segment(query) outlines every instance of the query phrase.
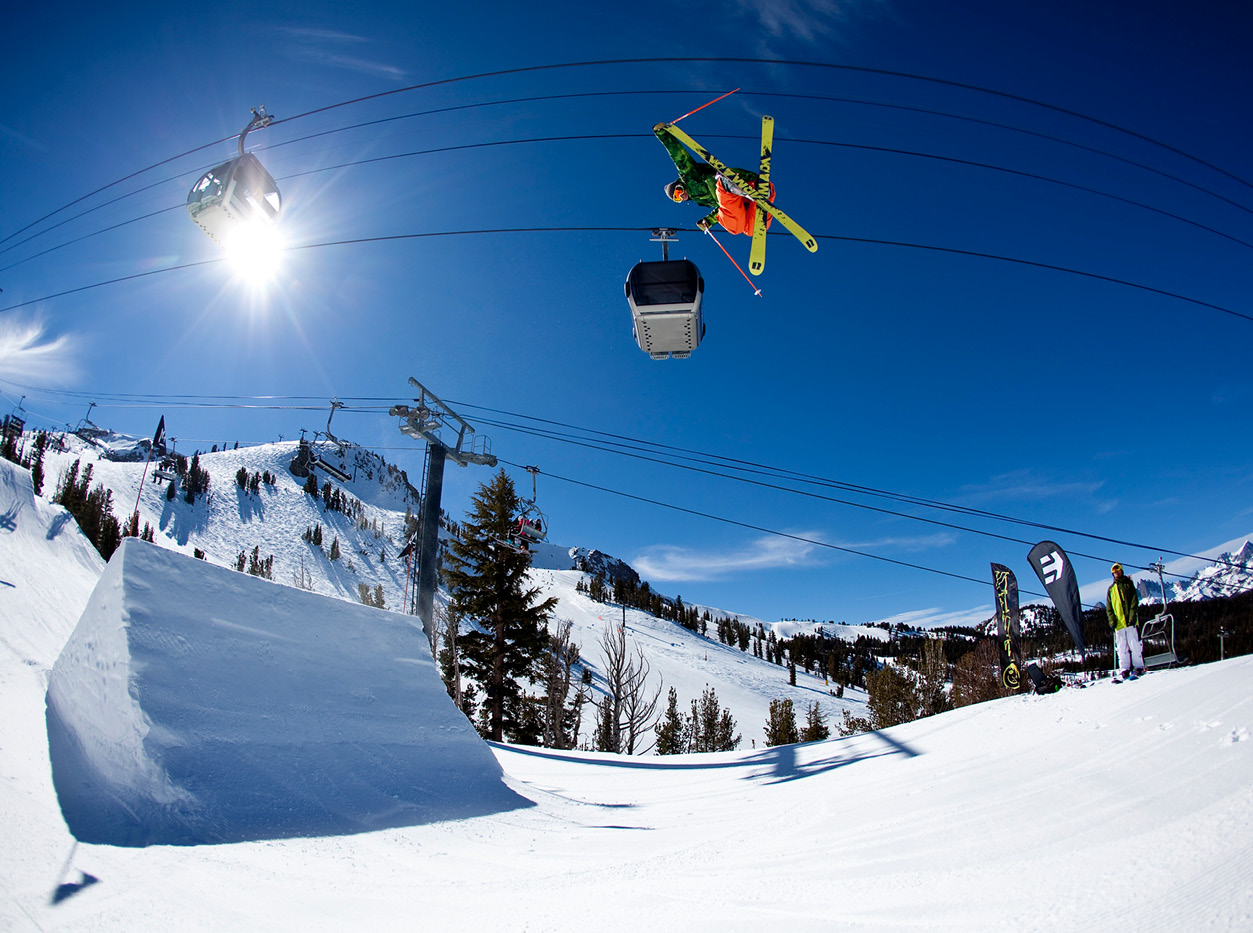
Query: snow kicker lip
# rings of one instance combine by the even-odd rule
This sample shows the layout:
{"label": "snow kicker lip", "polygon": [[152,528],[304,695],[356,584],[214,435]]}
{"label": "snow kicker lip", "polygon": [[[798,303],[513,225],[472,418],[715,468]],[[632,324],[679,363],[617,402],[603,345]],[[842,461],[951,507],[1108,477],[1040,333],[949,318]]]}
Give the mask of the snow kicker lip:
{"label": "snow kicker lip", "polygon": [[114,555],[53,670],[47,694],[46,718],[54,784],[66,823],[79,841],[120,846],[191,845],[301,836],[339,835],[482,815],[534,805],[505,786],[499,762],[445,692],[422,634],[406,617],[274,584],[128,538]]}

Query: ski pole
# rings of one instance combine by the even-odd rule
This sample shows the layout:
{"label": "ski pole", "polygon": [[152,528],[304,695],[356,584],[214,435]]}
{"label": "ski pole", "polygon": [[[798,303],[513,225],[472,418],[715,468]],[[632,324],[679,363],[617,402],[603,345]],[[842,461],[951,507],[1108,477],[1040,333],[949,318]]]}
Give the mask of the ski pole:
{"label": "ski pole", "polygon": [[737,92],[740,88],[727,92],[712,100],[702,105],[674,120],[670,121],[672,125],[708,106],[721,100],[729,95]]}
{"label": "ski pole", "polygon": [[718,246],[753,289],[756,296],[762,297],[762,292],[752,281],[738,264],[707,227],[704,231]]}

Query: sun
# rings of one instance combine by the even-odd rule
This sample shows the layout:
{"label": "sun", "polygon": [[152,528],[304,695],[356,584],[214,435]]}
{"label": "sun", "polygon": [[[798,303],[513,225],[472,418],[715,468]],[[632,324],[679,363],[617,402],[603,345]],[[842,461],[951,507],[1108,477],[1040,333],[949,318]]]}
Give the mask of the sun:
{"label": "sun", "polygon": [[284,255],[285,245],[277,229],[265,223],[254,222],[240,226],[231,232],[223,247],[227,262],[235,277],[249,284],[259,286],[268,283],[278,272]]}

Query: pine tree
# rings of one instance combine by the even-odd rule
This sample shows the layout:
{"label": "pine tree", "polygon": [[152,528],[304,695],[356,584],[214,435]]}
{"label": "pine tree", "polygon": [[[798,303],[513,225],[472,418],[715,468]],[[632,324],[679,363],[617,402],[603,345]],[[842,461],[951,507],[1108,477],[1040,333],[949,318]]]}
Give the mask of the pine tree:
{"label": "pine tree", "polygon": [[765,730],[766,740],[765,744],[769,747],[796,743],[800,740],[797,728],[793,703],[791,699],[777,699],[770,702],[767,722]]}
{"label": "pine tree", "polygon": [[536,676],[546,642],[545,624],[557,601],[555,596],[539,602],[540,589],[529,587],[526,575],[531,555],[498,546],[509,535],[518,518],[520,502],[512,482],[503,469],[475,493],[469,520],[461,526],[461,535],[452,541],[443,575],[450,592],[450,610],[456,617],[475,622],[480,627],[459,637],[460,658],[464,675],[482,685],[486,694],[481,720],[484,736],[495,741],[526,738],[537,719],[533,703],[524,693],[524,681]]}
{"label": "pine tree", "polygon": [[800,734],[799,741],[804,742],[818,741],[829,737],[830,733],[825,717],[816,700],[810,704],[807,712],[805,729]]}
{"label": "pine tree", "polygon": [[691,716],[689,721],[690,739],[690,751],[695,752],[728,751],[737,748],[741,740],[741,736],[735,732],[735,722],[729,710],[721,708],[715,690],[711,687],[706,687],[702,694],[700,701],[693,700],[691,704]]}
{"label": "pine tree", "polygon": [[865,717],[853,717],[848,710],[843,710],[843,721],[838,728],[843,736],[859,732],[875,731],[915,720],[920,716],[920,698],[913,671],[901,670],[889,663],[879,670],[866,672],[865,680],[868,697],[867,707],[869,715]]}
{"label": "pine tree", "polygon": [[654,728],[656,735],[656,754],[661,755],[671,755],[682,754],[688,751],[689,739],[689,725],[678,708],[677,692],[672,686],[669,690],[667,706],[662,718]]}
{"label": "pine tree", "polygon": [[30,467],[34,494],[41,495],[45,477],[45,472],[43,462],[47,444],[47,432],[42,431],[37,434],[35,442],[35,453]]}
{"label": "pine tree", "polygon": [[328,557],[331,562],[338,561],[342,556],[340,545],[337,536],[335,536],[332,542]]}

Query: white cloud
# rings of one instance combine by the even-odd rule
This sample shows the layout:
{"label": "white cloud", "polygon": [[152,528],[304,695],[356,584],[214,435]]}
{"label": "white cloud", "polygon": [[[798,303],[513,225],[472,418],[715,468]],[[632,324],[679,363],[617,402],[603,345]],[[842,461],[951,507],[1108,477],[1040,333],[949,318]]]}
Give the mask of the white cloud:
{"label": "white cloud", "polygon": [[930,535],[914,536],[886,537],[864,542],[849,543],[843,542],[838,546],[873,553],[877,553],[885,549],[891,549],[897,551],[916,552],[951,546],[956,540],[956,534],[951,532],[938,532]]}
{"label": "white cloud", "polygon": [[0,136],[33,150],[40,152],[46,152],[48,148],[33,139],[4,124],[0,124]]}
{"label": "white cloud", "polygon": [[320,64],[334,68],[399,80],[408,78],[408,73],[403,69],[372,57],[367,57],[360,54],[346,54],[348,49],[371,45],[373,41],[366,37],[337,31],[295,27],[288,27],[283,30],[291,40],[285,47],[287,54],[298,60]]}
{"label": "white cloud", "polygon": [[0,371],[7,380],[31,381],[47,384],[62,385],[71,383],[77,378],[78,368],[76,358],[78,349],[76,340],[64,335],[54,338],[45,337],[45,325],[37,319],[0,318]]}
{"label": "white cloud", "polygon": [[960,490],[959,501],[970,505],[1007,500],[1043,500],[1061,498],[1088,498],[1096,495],[1103,485],[1102,481],[1086,481],[1056,482],[1031,470],[1024,469],[993,476],[987,484],[966,486]]}
{"label": "white cloud", "polygon": [[807,541],[770,536],[758,539],[743,547],[728,551],[698,551],[673,545],[659,545],[649,548],[631,560],[632,566],[646,579],[657,582],[686,582],[722,579],[734,574],[809,564],[818,545]]}
{"label": "white cloud", "polygon": [[975,627],[986,621],[994,614],[990,599],[988,605],[964,610],[943,610],[935,607],[910,611],[879,619],[873,620],[867,624],[887,623],[891,625],[902,624],[919,629],[929,629],[946,626],[956,626]]}
{"label": "white cloud", "polygon": [[812,44],[827,42],[839,37],[841,27],[854,17],[889,7],[886,0],[739,0],[739,14],[756,18],[767,37],[771,39],[796,39]]}

